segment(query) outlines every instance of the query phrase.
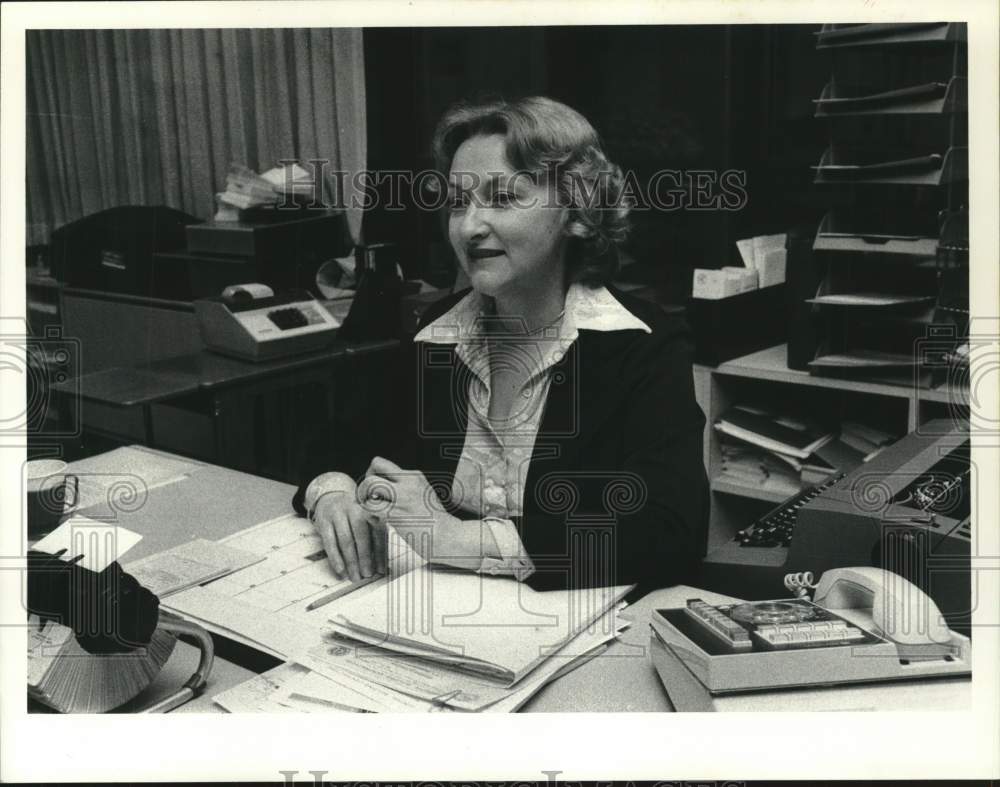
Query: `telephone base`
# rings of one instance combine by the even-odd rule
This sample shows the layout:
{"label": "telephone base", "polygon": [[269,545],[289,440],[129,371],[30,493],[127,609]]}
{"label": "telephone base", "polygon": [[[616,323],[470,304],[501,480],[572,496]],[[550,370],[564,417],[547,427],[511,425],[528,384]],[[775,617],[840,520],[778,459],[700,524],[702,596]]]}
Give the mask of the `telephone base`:
{"label": "telephone base", "polygon": [[651,639],[651,660],[675,710],[679,712],[722,712],[909,711],[962,711],[972,708],[972,683],[968,676],[940,676],[932,679],[911,681],[868,682],[853,684],[819,685],[753,690],[729,693],[711,693],[685,665],[683,661],[654,635]]}
{"label": "telephone base", "polygon": [[[971,674],[971,646],[968,638],[951,631],[948,643],[928,643],[941,650],[941,656],[930,657],[925,646],[899,645],[880,636],[855,617],[851,622],[863,631],[863,639],[824,646],[807,643],[775,649],[756,643],[752,651],[729,649],[719,644],[718,638],[709,637],[683,608],[654,610],[650,624],[652,646],[661,645],[682,663],[711,695],[773,689],[881,681],[909,680],[942,676],[966,676]],[[820,610],[829,616],[831,610]]]}

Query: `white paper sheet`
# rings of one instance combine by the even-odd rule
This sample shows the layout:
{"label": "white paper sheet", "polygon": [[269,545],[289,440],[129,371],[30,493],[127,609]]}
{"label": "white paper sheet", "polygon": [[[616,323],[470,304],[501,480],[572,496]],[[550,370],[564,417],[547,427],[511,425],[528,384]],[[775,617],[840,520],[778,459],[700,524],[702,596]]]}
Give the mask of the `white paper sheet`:
{"label": "white paper sheet", "polygon": [[196,586],[170,596],[163,604],[167,608],[222,635],[287,661],[295,654],[306,650],[322,640],[322,628],[281,614],[271,613],[253,605],[216,591],[213,584],[205,587]]}
{"label": "white paper sheet", "polygon": [[205,539],[197,539],[157,554],[125,564],[123,568],[144,586],[162,599],[172,594],[244,568],[264,560],[264,556]]}
{"label": "white paper sheet", "polygon": [[403,695],[398,695],[375,684],[368,685],[349,679],[330,679],[313,671],[302,665],[293,663],[279,666],[214,697],[214,701],[229,712],[425,712],[445,710],[439,706]]}
{"label": "white paper sheet", "polygon": [[290,663],[280,665],[213,697],[213,701],[231,713],[359,712],[359,708],[349,703],[365,701],[363,697],[352,692],[298,664]]}
{"label": "white paper sheet", "polygon": [[138,447],[123,447],[95,456],[73,462],[69,471],[78,477],[80,499],[78,507],[82,509],[98,505],[114,505],[114,501],[119,498],[127,502],[152,490],[184,479],[189,474],[203,465],[197,462],[168,456]]}
{"label": "white paper sheet", "polygon": [[279,517],[235,534],[221,541],[227,546],[263,555],[265,560],[211,583],[213,590],[265,610],[308,622],[324,621],[336,607],[337,601],[331,602],[315,610],[308,610],[309,605],[332,594],[357,594],[360,588],[383,579],[377,575],[354,584],[350,579],[338,580],[330,567],[320,538],[311,522],[293,514]]}
{"label": "white paper sheet", "polygon": [[81,516],[76,516],[69,519],[45,537],[34,544],[32,549],[53,555],[61,549],[67,550],[61,557],[64,562],[78,556],[83,555],[78,565],[95,572],[100,572],[113,562],[118,560],[141,540],[142,536],[115,523],[100,522]]}

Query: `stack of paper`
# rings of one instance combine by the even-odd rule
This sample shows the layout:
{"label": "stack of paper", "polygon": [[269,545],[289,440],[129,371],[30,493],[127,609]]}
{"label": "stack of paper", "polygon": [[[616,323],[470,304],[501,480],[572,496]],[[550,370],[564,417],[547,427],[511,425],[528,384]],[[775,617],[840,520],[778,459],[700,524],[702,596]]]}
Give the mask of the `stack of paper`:
{"label": "stack of paper", "polygon": [[759,288],[763,288],[783,283],[786,277],[787,256],[786,245],[787,234],[780,234],[760,236],[737,241],[737,247],[744,265],[748,268],[757,271]]}
{"label": "stack of paper", "polygon": [[[327,659],[319,657],[307,659],[318,664],[320,671],[315,671],[299,663],[283,664],[215,696],[213,700],[230,713],[281,712],[327,713],[332,712],[375,713],[408,712],[414,713],[455,712],[464,710],[447,700],[466,699],[472,696],[468,685],[477,680],[471,676],[452,675],[450,687],[437,698],[429,699],[418,696],[422,690],[425,696],[428,688],[421,682],[411,694],[371,679],[364,669],[364,654],[347,645],[339,644],[332,640],[325,649],[330,652]],[[573,670],[604,651],[607,646],[601,646],[576,659],[559,665],[557,669],[533,674],[513,688],[501,691],[499,699],[477,709],[489,713],[507,713],[515,711],[529,699],[545,684]],[[352,668],[343,668],[349,660],[361,661]],[[461,689],[454,688],[454,681],[465,680]],[[423,662],[424,670],[434,668]],[[487,686],[495,693],[497,687]]]}
{"label": "stack of paper", "polygon": [[890,306],[906,306],[910,305],[931,303],[935,300],[933,296],[928,296],[901,294],[871,293],[831,293],[804,300],[805,302],[826,305],[883,307]]}
{"label": "stack of paper", "polygon": [[784,493],[790,496],[801,490],[800,465],[793,464],[773,453],[742,444],[723,442],[720,447],[722,457],[720,479],[727,480],[739,485],[764,487],[778,493]]}
{"label": "stack of paper", "polygon": [[244,165],[232,164],[227,176],[226,191],[215,195],[221,207],[228,206],[243,210],[277,203],[283,195],[288,196],[300,195],[311,196],[315,187],[313,178],[307,171],[297,164],[292,163],[282,167],[276,167],[260,175]]}
{"label": "stack of paper", "polygon": [[841,426],[841,441],[864,455],[864,461],[868,461],[889,445],[896,441],[900,437],[880,429],[856,422],[844,422]]}
{"label": "stack of paper", "polygon": [[353,640],[334,635],[326,642],[297,658],[300,663],[363,697],[366,701],[341,700],[360,709],[377,712],[445,709],[472,712],[513,712],[547,683],[585,663],[602,652],[628,624],[615,609],[609,612],[588,630],[579,634],[561,648],[545,656],[537,666],[528,670],[515,682],[471,670],[460,662],[428,656],[406,656],[395,650],[368,646]]}
{"label": "stack of paper", "polygon": [[854,370],[876,370],[889,368],[912,367],[918,364],[918,359],[911,353],[895,353],[865,349],[857,349],[846,353],[833,353],[816,357],[813,361],[809,362],[809,367]]}
{"label": "stack of paper", "polygon": [[722,471],[718,477],[745,486],[759,486],[789,496],[800,490],[804,484],[820,483],[836,471],[848,472],[870,458],[846,441],[839,438],[836,431],[788,416],[775,415],[765,409],[744,404],[735,406],[723,413],[714,426],[728,442],[721,443]]}
{"label": "stack of paper", "polygon": [[339,606],[332,621],[334,632],[388,651],[423,657],[486,675],[510,686],[600,619],[608,626],[605,616],[628,592],[631,586],[565,591],[538,592],[510,578],[487,576],[463,571],[437,570],[423,567],[398,578],[359,599],[349,598]]}
{"label": "stack of paper", "polygon": [[599,654],[627,624],[619,615],[628,586],[542,593],[512,579],[418,566],[390,581],[380,576],[355,584],[334,579],[312,523],[290,515],[266,522],[226,539],[224,545],[264,556],[262,560],[216,580],[172,594],[164,606],[218,633],[299,666],[285,666],[217,696],[215,701],[231,712],[278,710],[400,712],[445,710],[511,712],[549,681]]}
{"label": "stack of paper", "polygon": [[71,629],[53,622],[39,626],[37,618],[29,619],[27,682],[29,696],[60,712],[100,713],[117,707],[136,696],[151,683],[171,654],[176,640],[174,636],[159,630],[154,633],[148,646],[125,654],[91,655],[78,645]]}
{"label": "stack of paper", "polygon": [[552,679],[576,668],[603,651],[629,623],[619,616],[629,586],[560,592],[537,593],[514,579],[432,569],[424,566],[379,586],[360,598],[348,597],[339,602],[320,641],[292,657],[302,669],[269,675],[269,683],[258,681],[215,698],[227,710],[269,709],[274,701],[287,707],[376,712],[425,712],[441,710],[512,713]]}
{"label": "stack of paper", "polygon": [[806,460],[812,453],[835,437],[835,433],[818,426],[784,416],[776,416],[758,408],[743,405],[730,408],[717,421],[714,428],[725,434],[776,453]]}

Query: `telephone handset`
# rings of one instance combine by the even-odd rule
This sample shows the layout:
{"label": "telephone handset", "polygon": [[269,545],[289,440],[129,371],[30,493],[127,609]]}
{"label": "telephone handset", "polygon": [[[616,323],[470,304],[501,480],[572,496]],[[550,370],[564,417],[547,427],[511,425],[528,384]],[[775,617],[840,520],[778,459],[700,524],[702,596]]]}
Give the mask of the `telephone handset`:
{"label": "telephone handset", "polygon": [[876,634],[903,646],[940,645],[951,643],[952,633],[945,624],[941,613],[934,602],[915,585],[897,574],[873,567],[852,567],[829,570],[820,578],[812,602],[829,610],[870,609],[871,622]]}

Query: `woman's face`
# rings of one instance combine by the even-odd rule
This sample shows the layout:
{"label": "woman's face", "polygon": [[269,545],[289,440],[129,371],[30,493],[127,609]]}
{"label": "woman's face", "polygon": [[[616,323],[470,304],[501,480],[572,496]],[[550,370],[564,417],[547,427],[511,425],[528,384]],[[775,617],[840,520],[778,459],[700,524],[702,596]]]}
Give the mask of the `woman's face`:
{"label": "woman's face", "polygon": [[536,183],[525,172],[515,173],[504,154],[504,138],[500,135],[472,136],[460,145],[453,158],[449,175],[450,210],[448,231],[450,241],[460,263],[477,291],[493,297],[529,290],[555,281],[562,282],[564,274],[563,258],[565,210],[559,207],[555,194],[544,182]]}

